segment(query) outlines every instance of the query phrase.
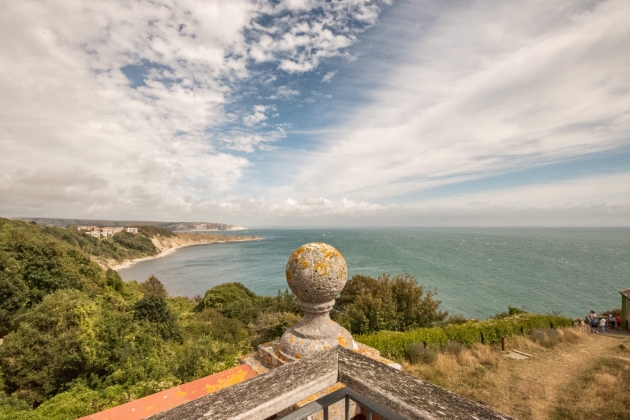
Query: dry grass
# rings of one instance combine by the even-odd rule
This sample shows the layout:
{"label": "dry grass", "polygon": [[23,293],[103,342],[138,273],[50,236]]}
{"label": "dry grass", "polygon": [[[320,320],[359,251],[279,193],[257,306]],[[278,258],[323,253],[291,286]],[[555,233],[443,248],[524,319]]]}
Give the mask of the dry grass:
{"label": "dry grass", "polygon": [[[630,419],[630,360],[614,357],[607,357],[599,360],[594,367],[582,373],[573,383],[573,387],[564,395],[560,398],[557,405],[549,418],[567,420],[600,420]],[[619,349],[619,352],[625,352],[625,349]]]}
{"label": "dry grass", "polygon": [[[528,337],[518,336],[506,340],[507,350],[516,349],[535,355],[534,359],[518,360],[507,358],[498,346],[476,344],[471,348],[447,348],[431,363],[403,363],[403,369],[409,373],[459,394],[493,407],[518,419],[630,419],[630,340],[621,343],[619,338],[595,336],[575,327],[535,333]],[[614,402],[607,403],[609,396],[621,394],[629,397],[617,397]],[[585,389],[589,384],[598,389],[596,393],[589,393]],[[611,359],[610,354],[619,356]]]}

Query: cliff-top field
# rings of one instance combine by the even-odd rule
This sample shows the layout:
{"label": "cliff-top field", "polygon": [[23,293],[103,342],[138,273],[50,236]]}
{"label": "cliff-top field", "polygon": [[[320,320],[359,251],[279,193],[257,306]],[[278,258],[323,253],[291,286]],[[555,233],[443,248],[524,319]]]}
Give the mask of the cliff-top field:
{"label": "cliff-top field", "polygon": [[[597,420],[630,419],[630,336],[613,334],[592,334],[583,330],[570,327],[559,330],[538,330],[528,336],[516,336],[507,340],[506,352],[502,352],[499,345],[484,345],[476,344],[470,349],[453,345],[444,352],[436,354],[414,364],[403,362],[403,368],[406,372],[462,395],[495,408],[518,419]],[[512,348],[531,354],[533,358],[518,360],[505,356]]]}

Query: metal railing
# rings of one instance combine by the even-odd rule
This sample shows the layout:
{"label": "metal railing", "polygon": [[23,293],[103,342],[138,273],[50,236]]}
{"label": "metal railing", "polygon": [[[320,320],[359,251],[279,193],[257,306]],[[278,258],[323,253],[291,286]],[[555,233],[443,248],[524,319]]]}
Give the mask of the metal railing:
{"label": "metal railing", "polygon": [[348,387],[344,387],[330,394],[324,396],[315,401],[308,404],[276,420],[304,420],[309,416],[323,411],[323,416],[324,420],[328,420],[329,408],[332,405],[342,400],[345,400],[345,420],[350,420],[350,400],[365,408],[367,420],[372,420],[373,412],[383,419],[390,420],[406,420],[402,416],[360,394]]}

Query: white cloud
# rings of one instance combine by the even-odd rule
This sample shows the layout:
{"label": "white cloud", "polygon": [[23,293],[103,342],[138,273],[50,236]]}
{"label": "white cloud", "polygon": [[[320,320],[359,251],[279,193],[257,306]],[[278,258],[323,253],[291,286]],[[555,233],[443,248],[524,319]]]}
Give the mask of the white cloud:
{"label": "white cloud", "polygon": [[[630,54],[625,54],[630,33],[630,3],[613,1],[599,3],[565,1],[553,3],[520,2],[517,11],[512,3],[497,4],[490,8],[479,2],[460,7],[450,7],[448,13],[440,14],[421,36],[411,34],[406,57],[391,66],[391,75],[376,88],[367,104],[358,106],[358,110],[322,142],[319,151],[305,154],[296,164],[298,168],[291,195],[299,197],[326,193],[330,197],[358,196],[367,199],[395,199],[398,195],[438,185],[498,174],[514,168],[529,167],[626,145],[630,136]],[[407,4],[408,14],[413,15],[421,5]]]}
{"label": "white cloud", "polygon": [[322,82],[330,82],[332,78],[336,75],[337,71],[330,71],[326,73],[322,79]]}
{"label": "white cloud", "polygon": [[290,0],[281,2],[273,6],[268,6],[278,18],[265,28],[256,27],[261,31],[253,34],[255,40],[250,47],[250,55],[256,62],[279,61],[279,68],[289,73],[301,73],[310,71],[317,67],[322,59],[337,56],[347,55],[346,49],[355,42],[359,34],[375,23],[381,8],[391,2],[378,0],[340,0],[332,2],[324,0]]}
{"label": "white cloud", "polygon": [[265,114],[269,107],[261,105],[257,105],[253,107],[253,113],[244,116],[243,121],[246,126],[251,126],[261,122],[269,118]]}
{"label": "white cloud", "polygon": [[299,90],[289,88],[288,86],[280,86],[274,95],[270,96],[270,99],[274,100],[277,99],[287,99],[291,98],[295,96],[299,96],[300,94]]}
{"label": "white cloud", "polygon": [[[233,190],[251,163],[245,158],[227,153],[231,150],[250,152],[255,149],[268,149],[281,135],[247,132],[247,126],[263,126],[267,109],[256,108],[243,119],[242,133],[227,141],[219,129],[223,123],[236,123],[243,110],[225,112],[240,82],[250,77],[249,65],[255,61],[295,61],[314,68],[322,57],[338,55],[355,40],[359,29],[346,31],[329,19],[350,19],[353,11],[365,8],[378,11],[366,1],[342,1],[330,7],[319,1],[281,3],[275,6],[264,0],[159,0],[150,2],[58,0],[44,2],[28,0],[3,4],[0,20],[0,177],[3,184],[0,211],[18,214],[55,208],[55,197],[64,197],[69,211],[84,212],[109,208],[106,203],[133,203],[146,211],[155,212],[154,197],[175,202],[184,197],[202,198],[209,190],[217,194]],[[121,69],[136,68],[138,85],[134,88]],[[314,18],[309,12],[324,5],[325,13]],[[29,179],[55,179],[55,183],[32,183]],[[286,89],[283,98],[295,95],[294,90]],[[300,34],[307,28],[306,41]],[[275,75],[264,79],[273,82]]]}

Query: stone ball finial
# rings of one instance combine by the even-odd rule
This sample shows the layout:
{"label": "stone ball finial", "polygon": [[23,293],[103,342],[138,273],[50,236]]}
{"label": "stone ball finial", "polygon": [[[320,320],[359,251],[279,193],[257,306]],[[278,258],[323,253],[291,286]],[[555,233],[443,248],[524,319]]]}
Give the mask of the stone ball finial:
{"label": "stone ball finial", "polygon": [[332,246],[322,243],[309,243],[298,248],[290,257],[286,269],[286,277],[289,286],[298,299],[298,303],[304,312],[304,317],[285,332],[279,341],[276,349],[278,357],[286,361],[292,361],[338,345],[354,349],[355,344],[351,334],[337,323],[330,319],[330,312],[334,305],[336,296],[341,292],[347,281],[347,265],[342,255]]}
{"label": "stone ball finial", "polygon": [[324,243],[308,243],[296,249],[289,259],[286,268],[286,278],[290,288],[300,301],[311,303],[321,303],[328,302],[333,299],[341,292],[347,281],[347,265],[343,257],[336,248]]}

